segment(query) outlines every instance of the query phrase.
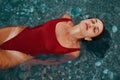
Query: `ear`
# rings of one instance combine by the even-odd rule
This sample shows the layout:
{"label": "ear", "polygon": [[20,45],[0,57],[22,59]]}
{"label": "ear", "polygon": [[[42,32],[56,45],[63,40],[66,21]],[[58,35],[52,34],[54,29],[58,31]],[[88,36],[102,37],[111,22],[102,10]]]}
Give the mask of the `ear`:
{"label": "ear", "polygon": [[83,38],[88,41],[92,41],[92,38],[88,37]]}

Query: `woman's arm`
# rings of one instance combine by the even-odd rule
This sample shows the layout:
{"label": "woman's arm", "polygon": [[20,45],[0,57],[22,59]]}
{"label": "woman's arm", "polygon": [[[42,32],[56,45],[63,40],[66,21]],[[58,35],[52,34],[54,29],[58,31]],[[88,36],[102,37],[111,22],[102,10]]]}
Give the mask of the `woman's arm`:
{"label": "woman's arm", "polygon": [[38,64],[45,65],[56,65],[66,62],[70,60],[72,60],[76,58],[80,55],[80,51],[74,51],[76,52],[67,53],[69,54],[64,54],[60,59],[52,58],[44,60],[36,59],[32,59],[28,61],[27,61],[23,64],[22,65],[22,66],[24,70],[29,69],[31,66],[36,65],[40,65]]}
{"label": "woman's arm", "polygon": [[63,57],[60,58],[58,62],[58,64],[67,62],[68,61],[75,59],[80,55],[80,51],[74,51],[76,52],[67,53],[69,54],[64,54]]}

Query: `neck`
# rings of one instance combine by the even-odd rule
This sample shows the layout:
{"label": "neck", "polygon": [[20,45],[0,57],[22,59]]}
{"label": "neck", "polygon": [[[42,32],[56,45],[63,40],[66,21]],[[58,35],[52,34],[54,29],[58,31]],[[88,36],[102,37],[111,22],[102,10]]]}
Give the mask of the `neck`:
{"label": "neck", "polygon": [[79,27],[79,25],[76,25],[69,30],[71,36],[77,40],[84,38],[84,36],[83,36]]}

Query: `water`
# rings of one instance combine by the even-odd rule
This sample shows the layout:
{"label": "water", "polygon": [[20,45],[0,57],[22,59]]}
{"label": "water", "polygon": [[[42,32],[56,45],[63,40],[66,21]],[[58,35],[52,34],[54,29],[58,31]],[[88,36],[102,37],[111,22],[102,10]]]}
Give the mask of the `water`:
{"label": "water", "polygon": [[[44,66],[40,65],[34,66],[27,70],[23,70],[20,64],[19,66],[18,66],[14,68],[11,68],[7,70],[0,70],[0,80],[118,80],[120,79],[119,74],[120,76],[120,45],[119,47],[120,41],[120,12],[120,1],[118,0],[28,0],[10,0],[12,1],[6,0],[0,0],[0,25],[1,27],[11,25],[17,26],[15,25],[21,25],[25,26],[28,25],[32,27],[33,27],[46,21],[51,19],[58,18],[65,13],[68,13],[72,15],[74,23],[77,24],[80,20],[85,19],[90,17],[94,17],[102,19],[105,25],[107,32],[105,32],[104,39],[103,37],[102,41],[87,43],[85,42],[86,46],[84,43],[81,49],[81,55],[76,59],[72,61],[62,64],[54,66]],[[47,56],[43,56],[41,57],[45,57]],[[93,45],[91,46],[88,45]]]}

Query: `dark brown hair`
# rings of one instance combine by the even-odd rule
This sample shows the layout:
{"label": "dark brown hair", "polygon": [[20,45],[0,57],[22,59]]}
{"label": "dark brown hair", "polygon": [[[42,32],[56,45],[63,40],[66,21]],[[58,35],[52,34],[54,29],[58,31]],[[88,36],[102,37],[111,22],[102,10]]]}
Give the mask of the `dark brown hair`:
{"label": "dark brown hair", "polygon": [[82,40],[82,45],[84,45],[87,51],[91,52],[89,53],[94,53],[92,54],[100,58],[103,58],[106,52],[110,47],[111,41],[111,37],[108,31],[104,29],[102,33],[103,34],[101,34],[97,37],[93,38],[93,40],[92,41],[88,41]]}

